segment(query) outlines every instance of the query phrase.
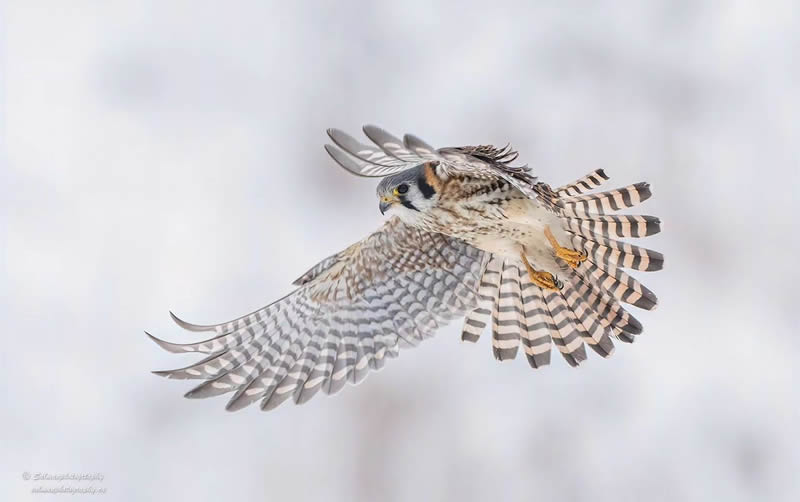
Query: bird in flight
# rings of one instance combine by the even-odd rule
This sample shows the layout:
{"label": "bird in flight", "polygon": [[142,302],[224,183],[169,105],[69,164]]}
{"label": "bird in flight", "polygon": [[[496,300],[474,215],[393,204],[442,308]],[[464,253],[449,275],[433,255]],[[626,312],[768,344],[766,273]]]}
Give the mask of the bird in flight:
{"label": "bird in flight", "polygon": [[613,214],[635,206],[652,196],[647,182],[608,191],[595,191],[609,177],[600,169],[557,189],[537,180],[528,166],[513,166],[519,154],[507,146],[502,148],[486,145],[435,149],[411,134],[400,140],[377,126],[364,126],[363,131],[372,144],[363,143],[335,128],[327,131],[333,143],[324,148],[341,167],[358,176],[382,178],[377,187],[378,208],[389,218],[379,229],[362,240],[316,264],[294,282],[298,288],[273,303],[237,319],[217,325],[192,325],[171,314],[176,323],[189,331],[210,333],[197,343],[175,344],[147,335],[168,352],[198,352],[208,356],[185,368],[154,372],[169,378],[202,380],[185,397],[200,398],[232,393],[225,409],[238,410],[258,400],[263,410],[273,409],[291,397],[299,405],[321,391],[332,395],[349,383],[358,383],[372,370],[378,370],[402,348],[416,346],[452,320],[464,317],[461,340],[475,342],[490,323],[493,354],[498,361],[514,359],[521,348],[533,369],[549,364],[552,344],[572,367],[587,359],[586,346],[604,358],[614,352],[614,340],[630,343],[642,332],[642,326],[621,304],[651,310],[657,306],[656,295],[623,270],[656,271],[663,267],[663,254],[618,239],[647,237],[661,231],[657,217]]}

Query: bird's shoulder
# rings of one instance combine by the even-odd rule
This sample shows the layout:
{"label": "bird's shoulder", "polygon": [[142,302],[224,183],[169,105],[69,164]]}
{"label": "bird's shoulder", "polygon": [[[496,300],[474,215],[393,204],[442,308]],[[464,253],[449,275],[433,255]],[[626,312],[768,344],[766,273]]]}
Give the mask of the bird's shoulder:
{"label": "bird's shoulder", "polygon": [[505,198],[513,194],[522,195],[521,191],[501,176],[482,173],[478,175],[472,174],[459,174],[449,177],[442,186],[443,187],[440,196],[443,200],[462,201],[469,200],[490,200],[497,197]]}

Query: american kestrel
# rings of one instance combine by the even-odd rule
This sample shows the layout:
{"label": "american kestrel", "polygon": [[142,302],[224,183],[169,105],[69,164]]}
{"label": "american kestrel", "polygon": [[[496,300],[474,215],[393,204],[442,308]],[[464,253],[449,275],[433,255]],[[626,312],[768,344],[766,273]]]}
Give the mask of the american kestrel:
{"label": "american kestrel", "polygon": [[321,389],[331,395],[348,383],[359,383],[370,370],[378,370],[403,347],[416,345],[453,319],[465,316],[461,339],[475,343],[491,317],[492,349],[497,360],[514,359],[520,345],[533,368],[549,364],[551,340],[570,365],[576,366],[586,359],[586,345],[605,358],[614,352],[613,338],[630,344],[642,331],[642,325],[621,306],[623,302],[649,311],[657,306],[656,296],[622,269],[654,271],[663,268],[662,254],[616,239],[648,237],[661,230],[658,217],[610,214],[637,205],[652,196],[647,182],[605,192],[590,193],[609,178],[599,169],[574,182],[554,189],[538,180],[527,166],[512,166],[518,154],[509,147],[475,146],[435,149],[410,134],[401,140],[374,126],[364,126],[364,133],[375,145],[364,144],[336,129],[327,131],[334,144],[324,146],[335,162],[356,175],[383,178],[377,186],[378,209],[390,217],[375,233],[318,263],[294,282],[298,288],[272,304],[230,322],[200,327],[171,316],[185,330],[214,332],[213,336],[197,343],[175,344],[147,335],[169,352],[204,352],[208,357],[188,367],[154,373],[171,378],[204,380],[185,395],[194,399],[233,392],[226,408],[234,411],[260,399],[262,410],[274,408],[289,398],[303,404]]}

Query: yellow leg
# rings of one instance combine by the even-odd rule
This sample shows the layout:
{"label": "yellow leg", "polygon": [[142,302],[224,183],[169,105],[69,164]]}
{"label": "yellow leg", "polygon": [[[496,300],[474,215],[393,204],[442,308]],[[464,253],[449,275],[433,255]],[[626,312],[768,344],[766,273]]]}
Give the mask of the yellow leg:
{"label": "yellow leg", "polygon": [[529,262],[523,251],[520,255],[523,262],[528,272],[532,282],[541,288],[545,289],[560,290],[564,285],[555,277],[551,273],[543,271],[536,271]]}
{"label": "yellow leg", "polygon": [[563,260],[573,269],[578,267],[580,263],[581,263],[587,259],[586,253],[562,247],[558,242],[548,226],[546,226],[544,232],[552,247],[554,248],[556,256]]}

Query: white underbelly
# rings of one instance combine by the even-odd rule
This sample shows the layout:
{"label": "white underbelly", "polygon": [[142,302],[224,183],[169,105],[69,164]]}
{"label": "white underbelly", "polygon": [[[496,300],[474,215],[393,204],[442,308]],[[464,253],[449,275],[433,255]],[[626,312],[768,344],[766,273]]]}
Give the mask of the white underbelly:
{"label": "white underbelly", "polygon": [[500,227],[498,232],[488,235],[476,236],[471,239],[473,245],[488,252],[511,259],[520,259],[520,253],[524,250],[525,254],[535,269],[547,271],[554,273],[562,267],[556,260],[553,248],[543,232],[548,225],[561,246],[572,248],[567,232],[563,231],[561,219],[556,215],[540,207],[535,202],[521,207],[516,211],[506,213],[511,217]]}

